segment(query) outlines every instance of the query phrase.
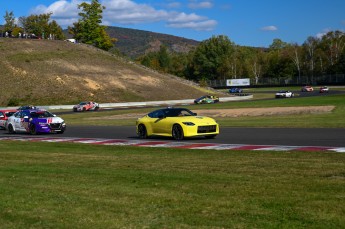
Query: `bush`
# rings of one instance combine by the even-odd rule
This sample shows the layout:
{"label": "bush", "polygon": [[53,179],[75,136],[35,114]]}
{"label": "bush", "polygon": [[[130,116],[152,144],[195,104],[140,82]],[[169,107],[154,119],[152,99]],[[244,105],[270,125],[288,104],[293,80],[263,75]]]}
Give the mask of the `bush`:
{"label": "bush", "polygon": [[9,107],[14,106],[19,106],[19,99],[17,98],[10,98],[10,99],[7,104],[7,106],[11,106]]}

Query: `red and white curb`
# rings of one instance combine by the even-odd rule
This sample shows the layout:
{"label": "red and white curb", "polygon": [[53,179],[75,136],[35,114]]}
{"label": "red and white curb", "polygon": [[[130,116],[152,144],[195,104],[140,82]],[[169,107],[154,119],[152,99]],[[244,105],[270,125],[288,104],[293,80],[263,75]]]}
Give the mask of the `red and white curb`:
{"label": "red and white curb", "polygon": [[227,144],[205,143],[185,142],[181,141],[177,142],[169,141],[163,141],[137,140],[115,139],[82,138],[56,137],[1,137],[0,140],[15,141],[43,142],[60,142],[81,143],[97,145],[108,145],[123,146],[158,147],[174,148],[191,149],[201,149],[224,150],[243,150],[266,151],[303,151],[307,152],[326,151],[336,152],[341,153],[345,153],[345,147],[336,147],[314,146],[291,146],[269,145],[258,145],[236,144]]}

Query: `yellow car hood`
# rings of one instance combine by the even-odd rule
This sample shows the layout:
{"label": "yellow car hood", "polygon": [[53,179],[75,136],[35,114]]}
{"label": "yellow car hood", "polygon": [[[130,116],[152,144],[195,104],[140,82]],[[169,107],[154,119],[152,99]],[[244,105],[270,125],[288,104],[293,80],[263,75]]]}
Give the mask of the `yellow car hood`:
{"label": "yellow car hood", "polygon": [[174,117],[174,119],[176,119],[182,122],[192,122],[199,125],[201,124],[206,125],[216,124],[216,121],[212,118],[204,116],[188,116],[186,117]]}

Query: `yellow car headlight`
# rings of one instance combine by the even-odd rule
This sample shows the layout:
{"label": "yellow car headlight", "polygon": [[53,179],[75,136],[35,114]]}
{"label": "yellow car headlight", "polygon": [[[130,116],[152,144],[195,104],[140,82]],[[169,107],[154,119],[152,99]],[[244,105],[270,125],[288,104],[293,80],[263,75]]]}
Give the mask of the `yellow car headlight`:
{"label": "yellow car headlight", "polygon": [[184,125],[190,126],[194,126],[195,124],[192,122],[183,122]]}

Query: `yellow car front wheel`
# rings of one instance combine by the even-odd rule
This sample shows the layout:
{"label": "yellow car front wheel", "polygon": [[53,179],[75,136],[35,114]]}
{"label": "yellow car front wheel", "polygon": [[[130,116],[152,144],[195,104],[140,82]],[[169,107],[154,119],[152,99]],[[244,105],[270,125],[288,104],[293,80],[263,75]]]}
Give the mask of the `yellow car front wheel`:
{"label": "yellow car front wheel", "polygon": [[146,139],[147,137],[147,131],[145,125],[141,124],[138,126],[138,130],[137,133],[138,137],[142,139]]}
{"label": "yellow car front wheel", "polygon": [[176,124],[174,125],[173,126],[172,131],[172,135],[175,140],[182,140],[184,138],[184,134],[183,130],[181,126],[177,124]]}

